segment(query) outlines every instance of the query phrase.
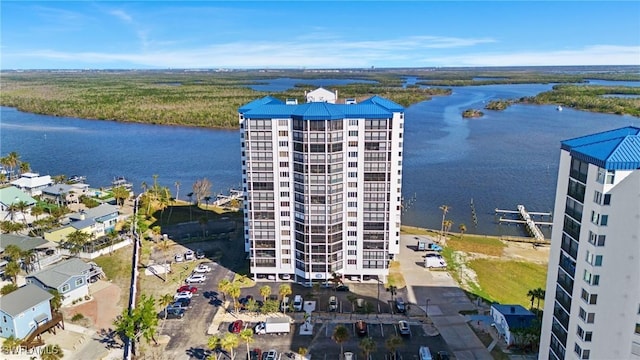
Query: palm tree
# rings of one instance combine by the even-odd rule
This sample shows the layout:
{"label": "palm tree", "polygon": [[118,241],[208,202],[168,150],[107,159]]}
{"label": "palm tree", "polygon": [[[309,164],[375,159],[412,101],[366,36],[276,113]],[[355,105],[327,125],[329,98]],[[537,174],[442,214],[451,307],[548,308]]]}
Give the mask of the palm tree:
{"label": "palm tree", "polygon": [[340,358],[342,358],[344,352],[343,349],[343,343],[347,341],[349,338],[349,333],[347,328],[343,325],[338,325],[334,330],[333,335],[332,333],[332,338],[336,343],[340,345]]}
{"label": "palm tree", "polygon": [[168,313],[168,311],[166,311],[166,307],[171,304],[174,300],[174,298],[172,294],[165,294],[158,299],[158,304],[159,302],[160,307],[164,309],[164,320],[161,326],[160,332],[162,332],[163,326],[166,321]]}
{"label": "palm tree", "polygon": [[226,295],[231,286],[231,282],[227,279],[223,279],[218,282],[218,289],[223,295],[223,301],[227,302],[226,301]]}
{"label": "palm tree", "polygon": [[73,256],[77,255],[81,251],[82,251],[84,247],[91,238],[92,234],[87,233],[80,230],[77,230],[67,235],[65,244],[69,246],[69,251]]}
{"label": "palm tree", "polygon": [[171,246],[171,243],[168,241],[170,240],[161,240],[157,245],[159,249],[163,252],[164,259],[165,261],[165,265],[168,261],[167,252]]}
{"label": "palm tree", "polygon": [[64,355],[63,351],[59,345],[55,344],[48,344],[41,350],[40,355],[40,359],[43,360],[57,360],[61,359],[65,356]]}
{"label": "palm tree", "polygon": [[458,228],[460,232],[460,237],[462,238],[464,234],[467,230],[467,228],[465,224],[464,223],[460,223],[462,224],[459,224]]}
{"label": "palm tree", "polygon": [[20,156],[15,152],[11,152],[5,157],[6,161],[6,165],[10,168],[10,173],[13,173],[15,168],[17,167],[20,162]]}
{"label": "palm tree", "polygon": [[[282,300],[284,300],[284,298],[292,294],[292,290],[290,285],[288,284],[281,284],[279,288],[279,294]],[[283,311],[286,315],[286,307],[283,307]]]}
{"label": "palm tree", "polygon": [[45,212],[43,207],[38,206],[34,206],[31,210],[31,215],[33,215],[35,217],[36,221],[39,220],[39,216],[43,215],[44,213]]}
{"label": "palm tree", "polygon": [[29,207],[29,205],[24,201],[17,201],[19,202],[15,203],[17,209],[22,215],[23,222],[26,226],[27,225],[27,221],[25,212]]}
{"label": "palm tree", "polygon": [[401,346],[403,344],[403,340],[398,335],[394,335],[389,338],[387,338],[385,342],[385,346],[392,354],[392,359],[396,360],[396,352],[397,348]]}
{"label": "palm tree", "polygon": [[250,356],[250,354],[249,345],[254,341],[253,334],[253,330],[249,328],[248,328],[241,330],[239,334],[240,338],[246,343],[247,357],[248,360]]}
{"label": "palm tree", "polygon": [[205,216],[201,216],[203,217],[200,217],[199,222],[200,225],[202,230],[203,239],[204,239],[206,235],[206,231],[208,220],[209,219]]}
{"label": "palm tree", "polygon": [[211,202],[212,197],[211,199],[211,196],[206,196],[202,199],[204,200],[206,204],[206,208],[208,209],[208,204],[210,200]]}
{"label": "palm tree", "polygon": [[220,346],[225,350],[229,352],[231,356],[231,360],[235,358],[234,349],[238,347],[240,339],[236,334],[232,333],[228,333],[221,339],[220,344]]}
{"label": "palm tree", "polygon": [[266,301],[267,299],[271,294],[271,288],[269,285],[265,285],[261,287],[259,291],[260,291],[261,296],[263,297],[263,301]]}
{"label": "palm tree", "polygon": [[5,273],[4,271],[5,276],[9,277],[14,284],[18,283],[17,282],[17,275],[20,273],[21,269],[19,264],[16,260],[12,260],[7,263],[5,267]]}
{"label": "palm tree", "polygon": [[359,344],[360,349],[362,350],[365,357],[365,360],[369,360],[370,354],[376,351],[377,345],[375,340],[370,337],[365,337],[367,338],[362,339]]}
{"label": "palm tree", "polygon": [[540,307],[540,301],[544,299],[546,294],[546,292],[545,290],[541,288],[538,288],[534,290],[535,297],[537,300],[537,304],[536,308],[538,311],[539,313]]}
{"label": "palm tree", "polygon": [[187,196],[189,199],[189,205],[190,221],[192,221],[192,198],[194,194],[195,193],[191,192],[187,194]]}
{"label": "palm tree", "polygon": [[19,166],[19,173],[22,174],[29,172],[31,170],[30,165],[28,162],[21,162]]}
{"label": "palm tree", "polygon": [[231,298],[232,298],[234,306],[234,310],[237,314],[239,312],[240,308],[239,302],[239,298],[241,294],[241,290],[239,286],[235,283],[231,283],[227,291]]}
{"label": "palm tree", "polygon": [[49,292],[53,297],[50,301],[50,304],[52,312],[57,312],[60,308],[62,306],[63,300],[63,295],[58,292],[58,290],[54,289],[50,289]]}
{"label": "palm tree", "polygon": [[215,359],[217,359],[218,358],[216,349],[217,350],[220,345],[222,339],[219,336],[215,335],[210,337],[209,336],[207,344],[208,348],[216,352]]}
{"label": "palm tree", "polygon": [[22,340],[21,339],[17,339],[14,335],[9,336],[11,337],[6,338],[2,345],[3,350],[7,349],[11,350],[16,349],[22,344]]}
{"label": "palm tree", "polygon": [[181,185],[180,181],[175,181],[174,186],[175,184],[176,190],[176,194],[175,199],[178,200],[179,200],[179,193],[180,185]]}
{"label": "palm tree", "polygon": [[28,249],[30,250],[25,250],[21,252],[21,257],[24,268],[24,269],[28,274],[32,269],[33,271],[33,263],[35,259],[36,255],[34,249]]}
{"label": "palm tree", "polygon": [[298,354],[302,356],[303,358],[307,355],[309,351],[308,348],[304,347],[299,347],[298,350]]}
{"label": "palm tree", "polygon": [[444,227],[445,233],[448,233],[453,225],[453,221],[449,219],[448,219],[444,221]]}
{"label": "palm tree", "polygon": [[447,205],[441,205],[439,208],[441,209],[443,213],[441,227],[441,236],[443,240],[444,238],[444,227],[445,217],[449,210],[449,206]]}
{"label": "palm tree", "polygon": [[124,201],[130,196],[130,192],[123,186],[117,186],[112,189],[112,191],[114,198],[115,198],[118,205],[123,205]]}

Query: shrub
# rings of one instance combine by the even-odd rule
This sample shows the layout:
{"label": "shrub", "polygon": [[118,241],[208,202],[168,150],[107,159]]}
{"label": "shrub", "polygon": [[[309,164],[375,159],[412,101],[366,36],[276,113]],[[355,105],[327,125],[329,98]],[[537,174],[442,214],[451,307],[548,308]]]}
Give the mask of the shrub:
{"label": "shrub", "polygon": [[79,313],[78,313],[74,315],[73,315],[71,319],[72,322],[76,322],[84,319],[85,318],[83,314]]}

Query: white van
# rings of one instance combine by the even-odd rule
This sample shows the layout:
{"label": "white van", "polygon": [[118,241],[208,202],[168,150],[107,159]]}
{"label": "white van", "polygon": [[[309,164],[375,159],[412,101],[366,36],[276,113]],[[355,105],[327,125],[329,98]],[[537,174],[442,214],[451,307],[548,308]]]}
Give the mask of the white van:
{"label": "white van", "polygon": [[428,254],[424,259],[424,266],[427,268],[446,268],[447,266],[446,262],[445,261],[441,256],[434,254]]}
{"label": "white van", "polygon": [[420,360],[432,360],[432,356],[429,348],[425,346],[421,346],[419,350],[419,352]]}
{"label": "white van", "polygon": [[293,303],[294,310],[297,311],[302,311],[303,305],[303,298],[300,296],[302,295],[295,295]]}

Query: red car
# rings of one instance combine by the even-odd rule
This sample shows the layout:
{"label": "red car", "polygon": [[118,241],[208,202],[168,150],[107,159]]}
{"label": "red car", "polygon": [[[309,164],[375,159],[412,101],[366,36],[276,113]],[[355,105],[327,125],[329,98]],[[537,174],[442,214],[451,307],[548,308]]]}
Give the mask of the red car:
{"label": "red car", "polygon": [[184,285],[177,289],[177,292],[187,292],[196,293],[198,289],[194,286]]}
{"label": "red car", "polygon": [[233,322],[230,327],[230,331],[233,333],[238,333],[243,330],[244,326],[243,321],[241,320],[237,320]]}

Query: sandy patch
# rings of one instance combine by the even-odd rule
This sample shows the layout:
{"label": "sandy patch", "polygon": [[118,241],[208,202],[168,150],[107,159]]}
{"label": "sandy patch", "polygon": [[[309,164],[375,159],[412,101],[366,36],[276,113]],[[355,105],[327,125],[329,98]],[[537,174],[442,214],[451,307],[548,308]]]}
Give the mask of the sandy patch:
{"label": "sandy patch", "polygon": [[98,330],[113,328],[113,321],[117,316],[121,314],[123,307],[118,302],[120,298],[120,289],[116,285],[105,282],[102,286],[91,292],[92,299],[79,305],[63,309],[65,314],[65,318],[70,320],[74,315],[79,313],[90,320],[94,328]]}

